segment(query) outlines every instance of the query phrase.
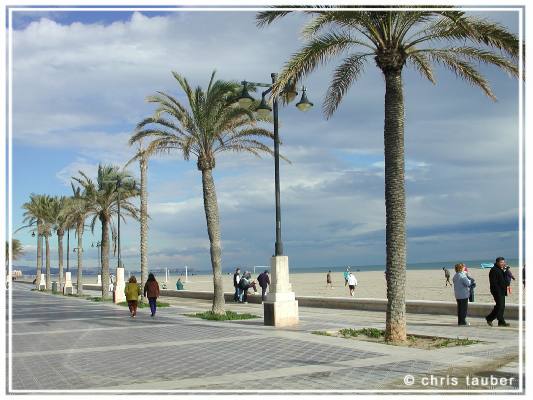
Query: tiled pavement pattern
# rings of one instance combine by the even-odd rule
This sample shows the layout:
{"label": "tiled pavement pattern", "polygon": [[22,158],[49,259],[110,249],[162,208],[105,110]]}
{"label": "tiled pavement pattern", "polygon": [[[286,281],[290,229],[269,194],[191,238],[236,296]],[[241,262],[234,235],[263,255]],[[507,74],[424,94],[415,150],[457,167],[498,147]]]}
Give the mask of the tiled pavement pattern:
{"label": "tiled pavement pattern", "polygon": [[[262,320],[237,321],[222,323],[191,319],[181,314],[209,309],[209,302],[191,299],[167,299],[174,307],[159,309],[157,319],[150,319],[148,310],[140,310],[136,320],[129,319],[127,308],[108,304],[95,303],[80,299],[59,297],[30,291],[30,285],[15,284],[13,288],[12,361],[12,387],[14,391],[31,392],[42,390],[139,390],[144,392],[186,390],[308,390],[317,391],[410,389],[401,385],[404,375],[444,374],[450,367],[468,365],[483,371],[483,365],[495,358],[517,355],[518,349],[516,320],[511,328],[489,328],[480,320],[471,319],[472,326],[464,329],[454,326],[453,318],[445,316],[409,315],[409,333],[478,338],[486,343],[460,348],[446,348],[430,351],[383,345],[374,343],[313,335],[312,330],[336,330],[342,327],[383,327],[384,313],[359,311],[300,308],[301,323],[296,328],[280,329],[263,326]],[[246,311],[262,315],[261,305],[227,305],[233,311]],[[510,363],[501,374],[518,377],[518,363]],[[237,389],[234,382],[244,382]]]}

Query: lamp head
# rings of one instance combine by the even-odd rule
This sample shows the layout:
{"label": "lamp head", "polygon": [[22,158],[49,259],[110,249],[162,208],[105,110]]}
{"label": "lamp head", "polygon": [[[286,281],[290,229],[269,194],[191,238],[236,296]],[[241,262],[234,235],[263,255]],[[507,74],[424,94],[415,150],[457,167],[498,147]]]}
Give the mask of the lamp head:
{"label": "lamp head", "polygon": [[240,106],[244,108],[248,108],[254,101],[254,99],[249,93],[247,89],[247,83],[245,80],[243,83],[243,88],[241,94],[238,99],[238,102]]}
{"label": "lamp head", "polygon": [[256,111],[260,118],[267,118],[272,110],[272,109],[267,103],[265,99],[265,97],[263,94],[262,99],[260,104],[257,108]]}
{"label": "lamp head", "polygon": [[307,89],[303,88],[302,96],[300,100],[296,105],[297,108],[301,111],[307,111],[311,108],[313,107],[313,103],[311,103],[308,99],[306,95],[306,90]]}

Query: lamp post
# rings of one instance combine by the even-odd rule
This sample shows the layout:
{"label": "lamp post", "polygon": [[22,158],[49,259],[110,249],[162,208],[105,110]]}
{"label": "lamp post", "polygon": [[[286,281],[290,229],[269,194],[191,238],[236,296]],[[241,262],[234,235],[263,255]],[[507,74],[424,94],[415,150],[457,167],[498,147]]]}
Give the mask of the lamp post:
{"label": "lamp post", "polygon": [[[267,104],[266,97],[272,90],[277,78],[277,73],[271,73],[272,84],[242,81],[243,88],[238,100],[240,107],[249,108],[254,102],[253,97],[248,93],[247,84],[255,86],[268,88],[262,92],[262,101],[255,110],[260,117],[264,118],[273,113],[274,136],[275,182],[276,237],[274,255],[271,260],[272,281],[270,287],[270,292],[264,302],[264,324],[272,326],[290,326],[298,323],[298,303],[289,281],[288,264],[288,257],[283,255],[283,246],[281,232],[280,178],[279,153],[280,142],[279,137],[279,127],[278,104],[280,94],[284,97],[287,103],[292,101],[298,94],[295,89],[295,82],[290,81],[279,94],[272,97],[272,108]],[[314,105],[307,99],[306,89],[302,87],[302,96],[296,107],[301,111],[308,111]]]}
{"label": "lamp post", "polygon": [[98,241],[96,244],[92,243],[91,247],[97,247],[98,257],[98,266],[100,270],[101,273],[100,276],[102,280],[103,274],[103,268],[101,262],[100,256],[101,246],[101,241]]}

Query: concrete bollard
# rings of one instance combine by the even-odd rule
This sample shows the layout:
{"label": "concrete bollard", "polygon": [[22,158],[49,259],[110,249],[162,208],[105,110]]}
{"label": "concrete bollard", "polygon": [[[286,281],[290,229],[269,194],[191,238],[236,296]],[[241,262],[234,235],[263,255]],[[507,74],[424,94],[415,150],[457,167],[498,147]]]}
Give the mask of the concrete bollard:
{"label": "concrete bollard", "polygon": [[41,276],[39,286],[39,290],[46,290],[46,275],[42,273],[41,272]]}

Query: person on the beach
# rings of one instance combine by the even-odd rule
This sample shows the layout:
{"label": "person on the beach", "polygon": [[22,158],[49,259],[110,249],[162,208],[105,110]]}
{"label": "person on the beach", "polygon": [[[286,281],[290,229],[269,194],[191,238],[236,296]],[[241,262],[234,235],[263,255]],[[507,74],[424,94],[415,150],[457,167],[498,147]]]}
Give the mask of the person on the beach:
{"label": "person on the beach", "polygon": [[257,292],[256,283],[256,282],[251,280],[251,273],[248,271],[246,271],[241,278],[239,282],[239,286],[242,291],[241,296],[240,302],[245,304],[247,303],[248,293],[248,289],[251,288],[253,289],[255,294]]}
{"label": "person on the beach", "polygon": [[455,265],[455,271],[456,273],[453,278],[453,282],[454,292],[457,304],[458,326],[466,326],[471,325],[466,322],[466,318],[470,293],[471,282],[470,280],[464,271],[465,265],[461,263]]}
{"label": "person on the beach", "polygon": [[177,282],[176,283],[176,290],[184,290],[184,286],[181,280],[181,278],[178,278]]}
{"label": "person on the beach", "polygon": [[329,270],[326,277],[326,288],[328,288],[328,284],[332,290],[333,288],[332,283],[331,270]]}
{"label": "person on the beach", "polygon": [[144,297],[148,298],[151,311],[151,317],[154,317],[156,313],[156,304],[157,299],[160,295],[159,285],[154,276],[153,273],[150,273],[144,287]]}
{"label": "person on the beach", "polygon": [[268,270],[264,270],[257,278],[257,281],[262,290],[262,301],[265,301],[265,297],[267,289],[270,284],[270,280],[268,272]]}
{"label": "person on the beach", "polygon": [[234,300],[235,302],[240,301],[241,297],[241,290],[239,286],[240,276],[240,268],[236,268],[235,272],[233,275],[233,285],[235,289],[234,298]]}
{"label": "person on the beach", "polygon": [[347,279],[348,285],[350,292],[351,297],[355,296],[354,290],[355,292],[355,286],[357,286],[357,280],[354,274],[350,272]]}
{"label": "person on the beach", "polygon": [[348,277],[350,273],[350,267],[347,267],[347,268],[343,275],[344,275],[345,283],[345,287],[347,286],[348,282]]}
{"label": "person on the beach", "polygon": [[526,285],[525,276],[525,263],[523,266],[522,274],[523,286],[525,290],[525,283]]}
{"label": "person on the beach", "polygon": [[498,326],[511,326],[504,320],[505,304],[505,298],[507,295],[507,282],[505,275],[504,269],[506,262],[503,257],[498,257],[495,262],[489,273],[490,291],[495,301],[495,305],[491,313],[485,317],[488,325],[491,326],[494,319],[498,319]]}
{"label": "person on the beach", "polygon": [[446,282],[445,282],[447,287],[449,283],[451,287],[452,286],[453,286],[451,282],[450,281],[450,274],[449,270],[445,267],[441,268],[444,270]]}
{"label": "person on the beach", "polygon": [[138,298],[141,294],[138,287],[136,277],[131,275],[128,282],[125,286],[124,293],[126,297],[131,318],[135,318],[137,310]]}
{"label": "person on the beach", "polygon": [[515,281],[515,278],[510,269],[510,265],[506,265],[504,269],[505,277],[508,285],[507,288],[507,295],[509,295],[512,293],[511,284],[514,279]]}

